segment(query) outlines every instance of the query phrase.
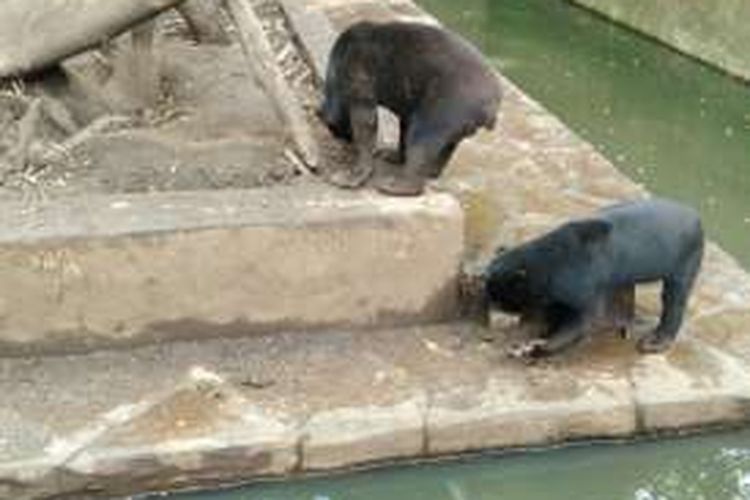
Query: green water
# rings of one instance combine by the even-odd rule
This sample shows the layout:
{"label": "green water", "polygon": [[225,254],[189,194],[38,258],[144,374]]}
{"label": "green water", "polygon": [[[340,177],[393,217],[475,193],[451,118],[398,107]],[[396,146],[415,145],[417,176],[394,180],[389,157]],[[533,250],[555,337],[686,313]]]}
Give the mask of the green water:
{"label": "green water", "polygon": [[574,130],[593,144],[623,171],[655,192],[688,202],[701,210],[709,235],[750,268],[750,86],[727,77],[714,70],[560,0],[420,0],[421,4],[450,27],[464,34],[481,48],[502,72],[557,115]]}
{"label": "green water", "polygon": [[702,500],[750,500],[750,431],[725,434],[625,445],[602,445],[565,448],[549,451],[480,458],[465,461],[377,470],[331,478],[264,484],[230,491],[179,496],[177,500]]}
{"label": "green water", "polygon": [[[655,192],[685,201],[701,209],[709,234],[750,267],[750,87],[558,0],[421,0],[423,6],[476,43],[503,72],[611,159],[620,169]],[[583,446],[549,451],[480,458],[458,462],[386,469],[331,478],[266,484],[231,491],[177,496],[179,500],[615,500],[750,500],[750,430],[715,435],[626,445]]]}

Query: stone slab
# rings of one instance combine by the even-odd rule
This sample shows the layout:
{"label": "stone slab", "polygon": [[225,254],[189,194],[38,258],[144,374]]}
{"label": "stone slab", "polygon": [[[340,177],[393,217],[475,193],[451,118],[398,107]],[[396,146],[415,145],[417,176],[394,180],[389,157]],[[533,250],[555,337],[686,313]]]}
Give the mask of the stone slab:
{"label": "stone slab", "polygon": [[635,401],[638,409],[638,418],[641,429],[646,431],[677,430],[687,430],[718,423],[730,424],[746,421],[750,407],[750,371],[748,365],[736,357],[698,341],[691,341],[682,343],[667,356],[645,357],[639,359],[632,367],[632,377]]}
{"label": "stone slab", "polygon": [[356,327],[438,321],[457,315],[457,279],[463,247],[462,213],[457,203],[449,194],[436,194],[422,198],[398,199],[305,186],[294,188],[265,190],[169,193],[85,198],[52,202],[29,211],[25,205],[6,204],[2,208],[4,223],[0,225],[0,287],[15,291],[0,298],[2,352],[88,348],[150,340],[265,332],[274,329],[313,329],[335,325]]}
{"label": "stone slab", "polygon": [[[565,356],[530,367],[505,358],[503,338],[488,342],[476,326],[463,324],[372,331],[365,335],[354,332],[321,331],[316,335],[278,334],[261,337],[154,345],[129,351],[99,352],[76,356],[0,360],[0,497],[25,498],[41,485],[54,484],[60,493],[124,491],[117,474],[90,477],[85,461],[77,463],[82,475],[44,475],[66,470],[65,455],[50,456],[53,445],[83,435],[114,410],[148,401],[165,401],[165,412],[145,412],[136,426],[129,419],[117,420],[79,452],[81,457],[104,456],[98,445],[128,457],[153,457],[155,449],[174,469],[152,463],[142,470],[154,471],[147,482],[143,473],[127,484],[132,490],[205,484],[200,467],[188,467],[181,477],[179,471],[206,450],[216,453],[215,443],[191,438],[202,435],[203,418],[160,418],[160,414],[173,415],[184,397],[223,415],[223,406],[185,389],[196,368],[235,403],[228,406],[269,418],[280,437],[278,469],[304,473],[306,465],[317,470],[377,462],[379,457],[434,456],[495,446],[546,445],[570,440],[621,436],[748,420],[746,369],[750,354],[747,331],[748,277],[728,256],[712,244],[685,330],[675,348],[664,355],[640,357],[632,343],[605,336],[594,339]],[[616,171],[610,164],[513,85],[504,81],[507,90],[498,130],[463,143],[441,185],[459,196],[467,214],[467,242],[472,262],[481,261],[496,244],[519,241],[564,220],[620,198],[644,196],[644,191]],[[341,22],[376,10],[397,18],[404,2],[377,3],[316,0],[305,4]],[[256,472],[233,467],[230,459],[220,475],[222,481],[252,480]],[[176,433],[185,437],[181,454],[159,446]],[[655,293],[639,296],[639,312],[653,316]],[[234,422],[238,411],[228,411],[227,428],[250,437],[251,431]],[[296,436],[295,459],[285,452],[289,429]],[[257,448],[246,453],[240,446],[241,465],[264,453]],[[154,445],[144,449],[146,435]],[[56,477],[57,481],[44,483],[44,477]],[[417,439],[420,416],[422,439]]]}
{"label": "stone slab", "polygon": [[321,412],[312,416],[302,429],[302,443],[303,469],[312,471],[344,468],[352,465],[420,456],[424,450],[424,398],[417,397],[392,406],[379,407],[375,406],[343,408]]}
{"label": "stone slab", "polygon": [[308,3],[294,0],[279,0],[293,28],[295,33],[301,42],[301,46],[304,51],[316,77],[319,83],[324,82],[329,53],[338,33],[334,30],[325,14]]}
{"label": "stone slab", "polygon": [[659,40],[686,54],[702,60],[733,75],[750,81],[750,57],[747,50],[750,39],[745,20],[750,16],[750,4],[743,0],[702,0],[698,2],[686,2],[678,0],[572,0],[577,4],[588,8],[611,19]]}
{"label": "stone slab", "polygon": [[430,403],[427,419],[429,453],[437,455],[504,448],[526,447],[578,439],[615,438],[633,435],[636,430],[635,408],[627,377],[620,373],[593,372],[579,367],[564,371],[547,367],[535,368],[518,365],[500,377],[495,374],[483,390],[474,393],[458,390],[434,395]]}
{"label": "stone slab", "polygon": [[469,322],[371,331],[324,331],[312,336],[288,331],[265,336],[152,344],[131,349],[31,358],[0,358],[0,499],[116,497],[141,492],[216,485],[381,464],[456,455],[468,451],[543,446],[590,439],[621,439],[640,434],[749,420],[747,369],[740,360],[694,341],[683,341],[665,356],[638,356],[632,342],[605,336],[597,337],[566,356],[529,366],[504,356],[502,341],[486,342],[480,329]]}
{"label": "stone slab", "polygon": [[[238,472],[257,477],[287,474],[298,466],[297,429],[279,415],[258,404],[217,375],[200,367],[194,367],[185,371],[169,372],[170,386],[138,375],[129,395],[135,399],[111,400],[112,406],[101,412],[95,395],[90,395],[87,400],[72,401],[63,388],[59,388],[51,395],[56,404],[67,404],[84,411],[77,419],[66,419],[59,407],[49,407],[51,417],[60,412],[60,422],[44,423],[38,414],[23,412],[30,407],[17,399],[16,417],[25,419],[30,435],[21,436],[8,429],[7,415],[1,417],[3,457],[0,461],[0,499],[44,498],[68,495],[72,498],[87,498],[103,488],[107,497],[152,489],[177,488],[199,482],[220,482],[237,478]],[[108,373],[94,369],[91,374],[106,379]],[[86,424],[64,432],[57,432],[68,426],[74,427],[81,422]],[[89,368],[93,366],[84,360],[82,364]]]}

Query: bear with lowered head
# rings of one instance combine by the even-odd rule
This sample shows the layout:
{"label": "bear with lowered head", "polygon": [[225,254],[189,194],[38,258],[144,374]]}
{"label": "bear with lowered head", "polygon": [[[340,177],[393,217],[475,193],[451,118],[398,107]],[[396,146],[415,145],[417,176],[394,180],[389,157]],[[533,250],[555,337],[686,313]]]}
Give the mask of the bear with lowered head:
{"label": "bear with lowered head", "polygon": [[699,215],[689,207],[662,198],[621,203],[605,208],[589,217],[569,222],[548,233],[505,252],[499,252],[485,271],[484,280],[486,298],[490,305],[523,318],[541,318],[545,330],[541,337],[530,342],[517,354],[533,358],[552,355],[574,345],[583,338],[597,310],[613,301],[618,294],[634,292],[635,284],[662,281],[662,312],[656,329],[639,339],[637,346],[641,353],[661,352],[669,347],[680,329],[688,300],[702,261],[704,237]]}
{"label": "bear with lowered head", "polygon": [[379,104],[398,116],[400,133],[398,151],[392,152],[388,159],[394,166],[387,175],[377,176],[376,189],[391,195],[416,195],[422,192],[427,179],[439,176],[461,140],[481,127],[494,128],[501,95],[498,79],[479,51],[463,38],[440,27],[418,23],[402,22],[378,23],[360,22],[347,28],[337,39],[330,53],[324,89],[324,99],[318,114],[335,137],[355,144],[358,158],[352,168],[334,173],[330,180],[336,185],[347,188],[355,188],[364,184],[375,171],[375,148],[378,123],[376,109]]}

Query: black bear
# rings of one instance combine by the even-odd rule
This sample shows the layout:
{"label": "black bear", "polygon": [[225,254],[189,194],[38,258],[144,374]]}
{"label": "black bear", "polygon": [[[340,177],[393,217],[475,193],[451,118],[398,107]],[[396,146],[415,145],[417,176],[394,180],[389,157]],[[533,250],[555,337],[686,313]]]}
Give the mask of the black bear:
{"label": "black bear", "polygon": [[374,172],[377,120],[376,107],[380,104],[398,116],[400,128],[399,148],[390,161],[404,165],[377,179],[376,189],[392,195],[416,195],[422,192],[427,179],[438,177],[462,139],[473,134],[479,127],[494,128],[501,95],[498,79],[477,49],[464,39],[439,27],[416,23],[398,22],[382,23],[360,22],[351,26],[338,37],[330,53],[324,90],[324,98],[319,114],[334,136],[356,144],[358,159],[351,169],[335,173],[330,179],[334,184],[349,188],[361,187]]}
{"label": "black bear", "polygon": [[571,221],[550,232],[506,252],[498,253],[485,271],[484,282],[487,301],[501,310],[527,318],[541,317],[546,330],[542,337],[529,343],[522,351],[524,356],[539,357],[553,354],[573,345],[583,338],[590,320],[597,310],[615,301],[618,294],[632,294],[637,283],[662,281],[662,310],[659,323],[655,330],[639,339],[638,348],[641,353],[661,352],[668,348],[680,329],[686,305],[702,260],[704,240],[700,217],[693,209],[669,200],[655,199],[621,203],[603,209],[589,218]]}

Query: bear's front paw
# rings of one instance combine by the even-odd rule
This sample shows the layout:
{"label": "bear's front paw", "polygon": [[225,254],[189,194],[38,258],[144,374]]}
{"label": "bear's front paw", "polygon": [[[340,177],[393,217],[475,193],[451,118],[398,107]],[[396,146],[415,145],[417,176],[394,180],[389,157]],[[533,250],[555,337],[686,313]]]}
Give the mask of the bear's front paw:
{"label": "bear's front paw", "polygon": [[542,356],[546,354],[547,339],[535,339],[530,341],[513,343],[507,350],[509,357],[520,359],[534,359]]}
{"label": "bear's front paw", "polygon": [[664,352],[671,346],[673,339],[667,336],[661,335],[657,332],[652,332],[641,337],[637,343],[637,348],[640,353],[645,354],[651,354]]}

